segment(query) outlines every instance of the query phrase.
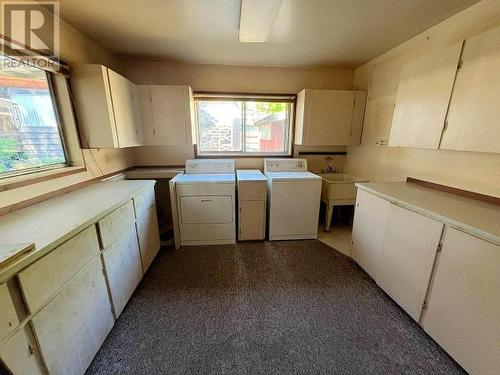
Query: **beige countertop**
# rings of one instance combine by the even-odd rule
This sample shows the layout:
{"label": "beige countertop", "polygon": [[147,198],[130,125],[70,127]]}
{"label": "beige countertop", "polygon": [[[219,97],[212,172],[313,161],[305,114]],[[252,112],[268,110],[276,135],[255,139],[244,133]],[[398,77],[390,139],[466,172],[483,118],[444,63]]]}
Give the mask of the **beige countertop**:
{"label": "beige countertop", "polygon": [[4,245],[20,243],[35,243],[35,249],[19,259],[14,261],[0,270],[0,284],[14,274],[89,226],[95,223],[149,187],[154,186],[155,181],[135,180],[123,180],[96,183],[92,185],[7,214],[0,217],[0,244]]}
{"label": "beige countertop", "polygon": [[471,234],[500,246],[500,206],[457,195],[436,190],[413,183],[407,182],[384,182],[382,183],[357,183],[356,185],[359,189],[364,190],[398,205],[445,223],[450,226]]}

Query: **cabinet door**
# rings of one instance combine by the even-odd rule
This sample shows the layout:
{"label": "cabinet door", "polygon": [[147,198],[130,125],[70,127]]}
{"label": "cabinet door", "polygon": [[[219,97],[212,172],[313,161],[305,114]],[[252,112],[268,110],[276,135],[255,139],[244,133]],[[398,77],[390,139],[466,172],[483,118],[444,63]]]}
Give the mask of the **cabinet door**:
{"label": "cabinet door", "polygon": [[500,126],[499,122],[500,114],[500,73],[500,26],[466,40],[463,51],[461,68],[458,73],[448,115],[448,125],[443,137],[441,148],[446,149],[485,152],[500,152]]}
{"label": "cabinet door", "polygon": [[152,130],[153,135],[153,139],[152,145],[185,145],[192,144],[191,131],[190,100],[189,87],[185,86],[152,85],[150,88],[152,117],[154,126]]}
{"label": "cabinet door", "polygon": [[377,282],[381,288],[395,300],[414,320],[419,321],[423,305],[427,291],[438,246],[442,232],[443,224],[439,222],[390,203],[384,238],[382,255],[380,259],[381,271],[378,275]]}
{"label": "cabinet door", "polygon": [[358,189],[357,194],[352,236],[353,248],[352,252],[354,260],[376,281],[380,280],[384,270],[382,260],[384,235],[390,206],[389,202],[381,198],[375,196],[365,191]]}
{"label": "cabinet door", "polygon": [[40,374],[44,374],[43,367],[36,342],[32,334],[30,325],[28,323],[5,342],[0,348],[0,358],[10,371],[14,374],[28,374],[33,375]]}
{"label": "cabinet door", "polygon": [[407,64],[402,68],[401,77],[398,89],[389,142],[390,146],[414,147],[432,149],[438,149],[444,127],[446,115],[452,91],[463,42],[460,42],[430,55],[421,58]]}
{"label": "cabinet door", "polygon": [[137,95],[133,84],[125,78],[113,71],[108,69],[109,82],[114,114],[116,130],[118,138],[118,143],[120,148],[140,145],[140,134],[137,123],[139,114],[138,101]]}
{"label": "cabinet door", "polygon": [[143,137],[143,141],[144,145],[154,145],[154,130],[152,107],[152,102],[150,90],[150,86],[146,85],[139,85],[138,88],[139,100],[141,119]]}
{"label": "cabinet door", "polygon": [[445,233],[441,252],[438,257],[428,299],[428,303],[422,318],[422,326],[449,354],[471,374],[497,374],[500,367],[500,300],[499,296],[500,286],[500,247],[457,230],[447,227]]}
{"label": "cabinet door", "polygon": [[0,341],[18,326],[19,322],[15,307],[10,295],[8,288],[7,283],[5,283],[0,285]]}
{"label": "cabinet door", "polygon": [[360,145],[364,119],[366,104],[367,93],[364,91],[354,91],[354,104],[352,116],[350,134],[349,141],[349,145]]}
{"label": "cabinet door", "polygon": [[239,205],[239,225],[240,229],[239,234],[239,240],[263,240],[265,236],[265,200],[255,201],[242,200]]}
{"label": "cabinet door", "polygon": [[156,213],[156,206],[152,206],[146,213],[137,219],[137,227],[141,257],[144,273],[147,270],[157,254],[160,248],[160,244],[159,231]]}
{"label": "cabinet door", "polygon": [[305,113],[304,127],[305,145],[348,145],[350,136],[352,118],[354,101],[354,91],[320,90],[306,90]]}
{"label": "cabinet door", "polygon": [[132,224],[127,231],[123,233],[122,238],[115,242],[107,249],[103,251],[103,258],[107,277],[116,318],[120,315],[129,299],[136,288],[142,277],[142,266],[138,243],[136,227]]}
{"label": "cabinet door", "polygon": [[83,374],[114,324],[111,310],[111,306],[107,290],[100,257],[96,257],[65,286],[32,320],[34,331],[39,343],[41,352],[50,374]]}

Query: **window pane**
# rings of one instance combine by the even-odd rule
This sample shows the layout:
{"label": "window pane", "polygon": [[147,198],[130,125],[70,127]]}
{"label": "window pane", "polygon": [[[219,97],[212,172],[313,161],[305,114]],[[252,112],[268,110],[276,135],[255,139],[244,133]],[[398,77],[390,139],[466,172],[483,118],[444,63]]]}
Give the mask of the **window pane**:
{"label": "window pane", "polygon": [[199,141],[199,150],[202,152],[238,152],[242,151],[242,103],[237,101],[206,101],[198,103],[198,121],[200,138]]}
{"label": "window pane", "polygon": [[66,162],[64,151],[54,109],[46,73],[41,69],[18,63],[4,57],[0,57],[0,173],[13,172],[31,168],[47,166]]}
{"label": "window pane", "polygon": [[290,107],[290,103],[268,102],[246,102],[245,131],[246,140],[245,141],[245,151],[251,153],[286,153],[287,131],[289,127],[290,119],[289,120]]}

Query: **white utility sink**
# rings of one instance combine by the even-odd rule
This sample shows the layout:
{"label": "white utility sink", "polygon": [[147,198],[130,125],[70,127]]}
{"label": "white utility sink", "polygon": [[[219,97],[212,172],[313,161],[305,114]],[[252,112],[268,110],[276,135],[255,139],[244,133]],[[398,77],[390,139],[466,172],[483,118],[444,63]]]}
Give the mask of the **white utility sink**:
{"label": "white utility sink", "polygon": [[354,184],[358,182],[368,182],[367,179],[360,178],[346,174],[338,173],[326,173],[318,175],[322,177],[322,188],[321,199],[327,206],[325,222],[325,230],[329,232],[334,205],[335,206],[342,205],[354,205],[356,198],[356,188]]}

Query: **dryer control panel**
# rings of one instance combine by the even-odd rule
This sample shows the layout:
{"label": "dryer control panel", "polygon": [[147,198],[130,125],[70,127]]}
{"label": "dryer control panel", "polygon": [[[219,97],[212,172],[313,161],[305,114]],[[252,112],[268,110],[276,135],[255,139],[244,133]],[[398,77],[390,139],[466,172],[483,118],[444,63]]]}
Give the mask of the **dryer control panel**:
{"label": "dryer control panel", "polygon": [[186,160],[185,173],[188,174],[230,174],[235,173],[235,164],[234,159],[193,159],[189,160]]}
{"label": "dryer control panel", "polygon": [[265,159],[264,164],[264,172],[302,172],[307,171],[307,159],[285,159],[287,158],[280,159],[276,158],[274,159]]}

